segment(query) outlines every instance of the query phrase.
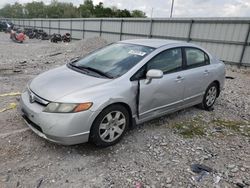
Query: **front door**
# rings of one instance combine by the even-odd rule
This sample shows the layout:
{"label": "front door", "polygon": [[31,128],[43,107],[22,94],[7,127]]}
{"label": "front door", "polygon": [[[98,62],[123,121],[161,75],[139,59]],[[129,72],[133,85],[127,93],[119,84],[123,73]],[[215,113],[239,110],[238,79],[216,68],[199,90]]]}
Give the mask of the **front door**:
{"label": "front door", "polygon": [[173,49],[169,49],[162,52],[157,55],[148,62],[145,67],[146,68],[146,72],[151,69],[155,69],[162,70],[164,74],[162,79],[154,79],[149,83],[145,83],[145,79],[140,80],[140,85],[139,108],[139,120],[145,119],[149,119],[153,117],[159,116],[167,112],[177,108],[181,106],[182,104],[184,92],[184,78],[182,74],[183,61],[182,54],[182,48],[174,48]]}

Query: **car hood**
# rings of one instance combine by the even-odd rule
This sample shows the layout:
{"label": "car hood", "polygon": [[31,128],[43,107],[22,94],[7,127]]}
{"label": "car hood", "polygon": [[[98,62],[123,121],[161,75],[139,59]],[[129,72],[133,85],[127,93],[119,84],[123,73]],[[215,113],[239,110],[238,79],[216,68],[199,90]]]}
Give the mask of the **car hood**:
{"label": "car hood", "polygon": [[29,86],[30,90],[34,92],[35,94],[44,99],[50,101],[55,101],[55,102],[59,99],[65,96],[84,89],[88,89],[108,82],[111,80],[109,79],[99,78],[80,73],[70,69],[66,66],[62,66],[43,73],[34,78],[31,82]]}

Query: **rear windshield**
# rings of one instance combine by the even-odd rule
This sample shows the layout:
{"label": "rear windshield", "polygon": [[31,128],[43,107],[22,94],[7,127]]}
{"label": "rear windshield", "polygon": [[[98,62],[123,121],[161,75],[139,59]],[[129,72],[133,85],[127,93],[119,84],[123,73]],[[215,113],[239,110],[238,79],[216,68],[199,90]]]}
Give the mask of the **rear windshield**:
{"label": "rear windshield", "polygon": [[120,43],[116,43],[107,46],[101,49],[94,52],[82,59],[74,63],[74,66],[81,68],[82,67],[86,67],[97,70],[113,78],[119,77],[120,76],[124,74],[144,58],[150,53],[154,50],[154,48],[143,46],[131,44]]}

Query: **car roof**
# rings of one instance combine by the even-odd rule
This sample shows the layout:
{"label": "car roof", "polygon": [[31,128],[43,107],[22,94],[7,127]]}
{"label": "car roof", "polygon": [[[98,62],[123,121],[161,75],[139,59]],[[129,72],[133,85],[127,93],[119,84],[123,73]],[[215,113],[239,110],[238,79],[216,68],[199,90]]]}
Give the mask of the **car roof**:
{"label": "car roof", "polygon": [[187,45],[188,43],[180,41],[174,40],[158,39],[132,39],[130,40],[124,40],[119,42],[124,43],[126,43],[139,45],[146,46],[154,48],[159,48],[163,46],[176,44],[180,44]]}

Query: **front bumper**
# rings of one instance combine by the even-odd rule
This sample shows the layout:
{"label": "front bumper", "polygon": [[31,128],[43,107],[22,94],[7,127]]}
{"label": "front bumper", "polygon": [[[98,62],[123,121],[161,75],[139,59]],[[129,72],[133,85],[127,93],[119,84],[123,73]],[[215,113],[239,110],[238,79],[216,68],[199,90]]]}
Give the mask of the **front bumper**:
{"label": "front bumper", "polygon": [[83,112],[73,113],[51,113],[43,112],[44,106],[36,102],[30,104],[28,92],[24,92],[21,96],[20,102],[22,114],[26,123],[35,133],[41,137],[46,139],[52,142],[65,145],[72,145],[81,143],[88,142],[90,130],[92,124],[95,118],[95,113],[89,110]]}

